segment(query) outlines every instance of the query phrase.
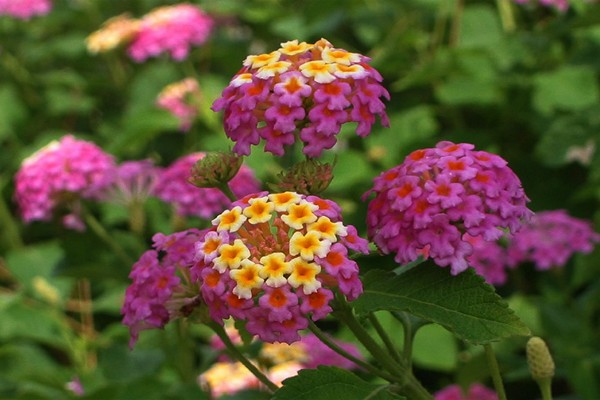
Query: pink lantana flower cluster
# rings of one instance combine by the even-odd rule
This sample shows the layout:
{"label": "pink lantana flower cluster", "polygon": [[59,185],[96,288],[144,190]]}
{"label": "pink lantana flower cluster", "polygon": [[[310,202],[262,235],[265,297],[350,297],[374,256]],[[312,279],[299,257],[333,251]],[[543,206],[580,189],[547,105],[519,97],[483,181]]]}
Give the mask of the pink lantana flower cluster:
{"label": "pink lantana flower cluster", "polygon": [[129,327],[130,337],[129,345],[132,348],[138,339],[140,331],[161,328],[175,318],[187,316],[201,301],[198,291],[198,285],[190,281],[190,268],[194,262],[194,250],[195,244],[201,237],[203,232],[193,229],[168,235],[159,233],[153,236],[153,249],[145,252],[133,266],[129,276],[132,282],[126,291],[124,303],[121,312],[123,316],[123,324]]}
{"label": "pink lantana flower cluster", "polygon": [[600,235],[594,231],[590,222],[572,217],[564,210],[555,210],[536,213],[532,220],[510,239],[507,249],[508,263],[511,268],[522,262],[533,262],[538,270],[545,270],[555,267],[563,266],[574,253],[591,253],[596,243],[600,242]]}
{"label": "pink lantana flower cluster", "polygon": [[67,228],[82,230],[86,228],[80,218],[80,199],[99,199],[104,189],[111,183],[115,166],[113,157],[91,142],[77,139],[70,135],[62,137],[59,141],[54,141],[24,160],[15,177],[15,199],[18,205],[23,220],[28,223],[36,220],[47,221],[51,220],[57,209],[66,210],[66,214],[63,218],[63,223]]}
{"label": "pink lantana flower cluster", "polygon": [[[188,181],[190,177],[190,171],[197,161],[206,155],[203,153],[194,153],[178,159],[161,172],[159,180],[154,191],[156,196],[162,200],[173,205],[177,214],[181,216],[194,216],[204,218],[212,218],[229,206],[231,202],[220,190],[213,188],[199,188],[193,185]],[[259,190],[260,184],[249,167],[243,165],[238,172],[229,183],[232,192],[239,198]]]}
{"label": "pink lantana flower cluster", "polygon": [[33,17],[36,16],[48,14],[52,8],[52,2],[49,0],[0,0],[0,16],[5,15],[24,20],[28,20]]}
{"label": "pink lantana flower cluster", "polygon": [[180,121],[180,130],[184,132],[188,131],[198,114],[198,110],[201,94],[198,82],[193,78],[187,78],[181,81],[173,83],[165,87],[159,94],[156,101],[157,106],[168,111]]}
{"label": "pink lantana flower cluster", "polygon": [[594,231],[590,222],[572,217],[564,210],[554,210],[538,212],[513,235],[506,235],[498,241],[485,241],[480,237],[467,237],[466,240],[473,246],[473,252],[467,259],[468,263],[490,284],[499,285],[506,283],[507,277],[506,273],[507,269],[514,268],[523,263],[529,262],[533,264],[537,270],[544,270],[563,267],[575,253],[590,253],[600,240],[600,235]]}
{"label": "pink lantana flower cluster", "polygon": [[290,192],[269,194],[262,192],[233,203],[231,208],[218,215],[213,221],[214,226],[197,245],[197,263],[191,270],[202,279],[201,292],[214,321],[221,321],[230,317],[246,321],[246,330],[266,342],[284,342],[291,343],[300,339],[298,331],[308,327],[308,317],[315,321],[326,317],[332,310],[330,303],[336,291],[350,300],[356,299],[362,292],[362,285],[358,275],[358,265],[348,257],[349,249],[367,254],[367,241],[356,236],[356,228],[342,224],[339,206],[331,201]]}
{"label": "pink lantana flower cluster", "polygon": [[167,53],[176,61],[184,60],[188,55],[192,46],[198,46],[206,42],[212,30],[214,23],[213,19],[194,4],[183,3],[175,5],[158,7],[140,19],[131,18],[125,14],[110,19],[97,31],[90,34],[86,40],[88,50],[93,53],[104,52],[125,44],[129,43],[128,53],[134,61],[139,62]]}
{"label": "pink lantana flower cluster", "polygon": [[248,56],[243,63],[243,67],[233,78],[222,94],[213,104],[213,111],[224,111],[224,126],[227,136],[235,142],[233,151],[241,155],[249,155],[251,145],[257,145],[263,138],[265,142],[265,150],[279,156],[285,153],[284,147],[300,140],[304,143],[303,153],[311,157],[319,157],[323,150],[332,148],[337,141],[336,136],[345,122],[357,122],[356,133],[363,138],[369,134],[377,116],[386,127],[389,123],[381,97],[389,99],[388,91],[381,85],[382,77],[369,63],[370,59],[362,55],[335,48],[324,38],[313,44],[294,40],[282,43],[280,48],[270,53]]}
{"label": "pink lantana flower cluster", "polygon": [[176,61],[184,60],[187,56],[191,47],[203,44],[209,36],[213,26],[213,19],[206,14],[197,6],[186,3],[160,7],[147,14],[141,19],[139,28],[128,50],[129,55],[137,62],[142,62],[149,58],[158,56],[162,53],[167,53]]}
{"label": "pink lantana flower cluster", "polygon": [[431,148],[413,151],[402,164],[382,173],[374,182],[374,187],[366,194],[375,193],[375,198],[369,203],[367,216],[368,234],[384,254],[394,253],[396,261],[401,264],[411,262],[420,256],[429,257],[440,266],[451,266],[451,273],[456,274],[468,268],[467,258],[472,252],[473,247],[465,236],[480,236],[487,241],[494,241],[503,235],[506,228],[513,232],[517,231],[523,220],[530,217],[531,211],[525,206],[528,200],[517,177],[501,157],[484,151],[476,151],[471,144],[457,144],[444,141]]}
{"label": "pink lantana flower cluster", "polygon": [[464,391],[459,385],[451,385],[435,393],[433,398],[436,400],[499,400],[496,392],[479,383],[475,383],[468,388],[468,391]]}

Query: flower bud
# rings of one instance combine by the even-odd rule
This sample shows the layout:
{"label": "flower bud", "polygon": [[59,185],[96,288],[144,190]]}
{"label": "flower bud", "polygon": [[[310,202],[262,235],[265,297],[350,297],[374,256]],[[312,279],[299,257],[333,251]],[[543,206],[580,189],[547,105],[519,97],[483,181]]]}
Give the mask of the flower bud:
{"label": "flower bud", "polygon": [[547,378],[551,378],[554,376],[555,366],[554,362],[547,346],[544,340],[538,337],[531,337],[527,343],[526,348],[528,365],[533,379],[536,380]]}
{"label": "flower bud", "polygon": [[191,175],[189,182],[198,187],[203,188],[210,188],[219,187],[228,183],[238,172],[242,164],[243,158],[231,152],[215,152],[208,153],[202,158],[198,160],[192,168]]}

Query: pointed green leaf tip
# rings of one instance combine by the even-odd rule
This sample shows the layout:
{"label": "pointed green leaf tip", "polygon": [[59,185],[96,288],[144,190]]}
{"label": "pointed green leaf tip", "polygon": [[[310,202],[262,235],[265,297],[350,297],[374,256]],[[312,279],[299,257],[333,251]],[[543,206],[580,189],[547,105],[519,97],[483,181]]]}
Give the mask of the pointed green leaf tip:
{"label": "pointed green leaf tip", "polygon": [[316,369],[308,369],[299,371],[298,375],[287,379],[283,381],[283,387],[278,390],[273,396],[273,400],[303,400],[307,399],[316,400],[346,399],[379,400],[402,400],[406,398],[388,390],[389,385],[381,385],[369,383],[350,372],[341,368],[321,366]]}
{"label": "pointed green leaf tip", "polygon": [[455,276],[451,275],[448,269],[425,263],[398,276],[386,271],[376,270],[367,273],[364,279],[364,292],[353,304],[357,313],[363,314],[378,310],[399,311],[406,311],[424,319],[440,324],[463,340],[476,344],[483,344],[499,340],[506,337],[520,335],[529,335],[530,331],[518,318],[503,299],[495,293],[494,288],[484,282],[483,278],[477,275],[471,268]]}

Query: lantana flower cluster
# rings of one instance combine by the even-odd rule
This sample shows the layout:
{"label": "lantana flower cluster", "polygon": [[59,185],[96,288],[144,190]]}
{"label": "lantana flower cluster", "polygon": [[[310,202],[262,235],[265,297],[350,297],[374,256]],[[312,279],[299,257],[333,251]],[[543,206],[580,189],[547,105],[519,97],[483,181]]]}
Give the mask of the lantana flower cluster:
{"label": "lantana flower cluster", "polygon": [[201,94],[198,82],[193,78],[188,78],[168,85],[159,93],[156,102],[157,106],[168,111],[180,121],[180,130],[184,132],[188,131],[198,114],[198,110]]}
{"label": "lantana flower cluster", "polygon": [[284,342],[291,343],[300,339],[298,332],[308,326],[308,317],[315,321],[324,318],[332,311],[330,304],[336,291],[350,300],[356,299],[362,292],[362,285],[358,275],[358,265],[348,257],[348,249],[364,253],[368,252],[367,241],[357,236],[355,227],[342,224],[339,206],[332,201],[298,194],[294,192],[272,193],[261,192],[233,203],[231,208],[218,215],[213,221],[214,226],[197,245],[197,263],[192,269],[194,274],[201,277],[201,291],[213,320],[221,321],[230,317],[246,321],[246,330],[266,342]]}
{"label": "lantana flower cluster", "polygon": [[0,0],[0,16],[5,15],[24,20],[28,20],[33,17],[48,14],[52,8],[52,4],[51,0]]}
{"label": "lantana flower cluster", "polygon": [[600,242],[600,235],[594,231],[590,222],[573,217],[563,210],[537,212],[530,222],[511,238],[507,247],[508,264],[513,267],[524,262],[533,262],[538,270],[545,270],[555,267],[563,266],[574,253],[591,253],[596,243]]}
{"label": "lantana flower cluster", "polygon": [[377,116],[386,127],[389,123],[381,97],[389,99],[389,92],[381,85],[382,77],[369,63],[370,59],[363,55],[336,48],[324,38],[312,44],[295,40],[282,43],[280,48],[270,53],[249,56],[243,61],[243,66],[213,105],[214,111],[224,111],[224,126],[227,136],[235,142],[233,151],[241,155],[249,155],[251,145],[257,145],[263,138],[265,142],[265,150],[279,156],[284,155],[285,147],[300,139],[304,144],[303,153],[311,157],[319,157],[323,150],[332,148],[337,141],[336,136],[345,122],[357,122],[356,133],[363,138],[369,134]]}
{"label": "lantana flower cluster", "polygon": [[479,237],[487,241],[495,241],[504,234],[504,228],[516,233],[523,220],[530,218],[531,212],[526,206],[528,200],[517,177],[501,157],[484,151],[476,151],[472,144],[457,144],[443,140],[436,147],[414,151],[406,158],[402,164],[382,173],[374,182],[374,187],[366,194],[375,193],[375,198],[369,203],[367,216],[368,234],[384,254],[394,253],[396,262],[402,264],[410,262],[421,256],[430,257],[440,266],[451,266],[451,273],[456,274],[468,268],[467,258],[472,252],[473,247],[465,236]]}
{"label": "lantana flower cluster", "polygon": [[[282,386],[282,381],[296,375],[300,369],[310,369],[322,365],[335,366],[346,369],[356,369],[356,364],[342,357],[325,345],[314,335],[310,333],[302,336],[300,340],[291,344],[281,343],[264,343],[259,352],[257,358],[267,377],[278,386]],[[233,395],[241,391],[260,387],[258,379],[240,363],[221,358],[198,377],[199,382],[202,387],[209,391],[214,398],[218,398],[223,395]],[[363,358],[359,350],[354,344],[331,338],[338,346],[359,359]],[[216,349],[223,349],[222,341],[216,340],[210,342],[217,344]]]}
{"label": "lantana flower cluster", "polygon": [[[213,188],[199,188],[189,183],[190,171],[197,161],[205,156],[205,153],[198,152],[187,155],[176,160],[168,167],[162,171],[154,192],[157,197],[164,201],[173,205],[177,214],[181,216],[194,216],[206,219],[213,217],[229,206],[231,202],[220,190]],[[255,179],[253,171],[243,164],[237,174],[228,182],[232,192],[239,198],[249,194],[257,192],[260,188],[260,183]]]}
{"label": "lantana flower cluster", "polygon": [[99,199],[104,189],[111,183],[115,166],[113,157],[105,152],[93,143],[75,138],[71,135],[66,135],[58,141],[53,141],[23,161],[21,166],[15,177],[15,198],[24,221],[28,223],[37,220],[48,221],[52,218],[57,208],[61,207],[67,210],[67,214],[63,217],[63,222],[67,227],[80,230],[84,229],[84,225],[80,218],[80,199]]}
{"label": "lantana flower cluster", "polygon": [[487,242],[479,238],[467,238],[473,247],[473,252],[468,258],[469,264],[492,285],[503,285],[507,281],[506,271],[528,261],[538,270],[544,270],[563,267],[575,253],[590,253],[600,240],[600,235],[593,230],[591,222],[570,216],[566,210],[538,211],[515,235],[506,235],[498,241]]}
{"label": "lantana flower cluster", "polygon": [[126,15],[121,15],[107,21],[101,29],[91,34],[86,40],[89,52],[96,53],[110,50],[123,44],[129,43],[128,53],[134,61],[141,62],[167,52],[176,61],[184,60],[188,55],[192,46],[202,45],[208,38],[212,30],[214,23],[213,19],[196,6],[187,2],[175,5],[158,7],[139,19],[130,18]]}
{"label": "lantana flower cluster", "polygon": [[126,290],[124,304],[121,311],[123,315],[123,324],[129,327],[131,349],[138,339],[140,332],[144,330],[162,328],[170,321],[179,317],[186,317],[202,302],[198,293],[198,285],[190,280],[190,268],[194,262],[194,250],[195,244],[202,236],[204,232],[192,229],[168,235],[159,233],[153,236],[153,249],[147,250],[133,266],[129,276],[132,282]]}

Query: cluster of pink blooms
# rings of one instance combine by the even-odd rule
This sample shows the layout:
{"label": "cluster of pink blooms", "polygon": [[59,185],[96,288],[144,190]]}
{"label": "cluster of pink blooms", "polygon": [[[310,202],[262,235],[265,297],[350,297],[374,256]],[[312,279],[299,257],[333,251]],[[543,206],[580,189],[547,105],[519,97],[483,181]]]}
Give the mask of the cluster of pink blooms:
{"label": "cluster of pink blooms", "polygon": [[564,210],[556,210],[536,213],[531,221],[509,240],[507,251],[509,267],[524,262],[533,262],[538,270],[543,270],[564,265],[575,252],[589,253],[593,250],[595,243],[600,242],[600,235],[594,231],[590,222],[572,217]]}
{"label": "cluster of pink blooms", "polygon": [[181,81],[173,83],[165,87],[159,94],[156,101],[157,106],[168,111],[179,120],[181,131],[185,132],[189,130],[194,120],[198,114],[198,109],[201,95],[198,83],[194,78],[187,78]]}
{"label": "cluster of pink blooms", "polygon": [[107,51],[129,42],[128,53],[135,62],[142,62],[152,57],[156,57],[167,52],[174,60],[179,61],[184,60],[188,55],[192,46],[198,46],[206,42],[212,30],[214,22],[212,18],[202,11],[198,6],[186,3],[176,5],[159,7],[139,19],[131,18],[127,15],[122,15],[112,18],[104,23],[101,29],[89,35],[86,41],[89,52],[96,53]]}
{"label": "cluster of pink blooms", "polygon": [[51,0],[0,0],[0,16],[5,15],[24,20],[28,20],[32,17],[49,13],[52,7],[52,3]]}
{"label": "cluster of pink blooms", "polygon": [[[214,217],[232,203],[220,190],[212,188],[199,188],[193,185],[188,181],[191,169],[199,159],[204,157],[205,153],[194,153],[189,155],[181,157],[161,172],[159,180],[154,191],[155,196],[166,202],[173,204],[178,215],[183,216],[195,216],[207,219]],[[229,183],[232,192],[239,198],[259,190],[260,184],[255,178],[253,172],[249,167],[243,165],[238,172]]]}
{"label": "cluster of pink blooms", "polygon": [[[357,365],[342,357],[324,344],[314,335],[310,333],[300,337],[300,340],[291,344],[281,343],[264,343],[257,357],[267,377],[278,386],[282,386],[282,381],[296,375],[299,370],[315,368],[321,365],[335,366],[346,369],[355,369]],[[244,390],[261,388],[257,378],[248,371],[241,363],[232,361],[225,357],[219,357],[219,362],[215,363],[206,371],[200,375],[199,380],[201,386],[210,392],[213,397],[217,398],[223,395],[233,395]],[[331,338],[338,346],[359,359],[363,358],[356,345]],[[219,339],[210,342],[216,350],[220,350],[225,347]],[[236,330],[233,334],[240,338]]]}
{"label": "cluster of pink blooms", "polygon": [[149,58],[158,56],[162,53],[169,53],[174,60],[181,61],[187,57],[191,47],[205,43],[212,29],[213,19],[206,14],[197,6],[190,4],[183,3],[178,5],[160,7],[147,14],[140,21],[139,28],[128,49],[129,54],[136,62],[142,62]]}
{"label": "cluster of pink blooms", "polygon": [[126,291],[124,304],[121,311],[124,317],[122,323],[129,327],[130,335],[130,348],[134,345],[138,338],[140,331],[164,327],[171,320],[186,315],[188,307],[190,311],[199,304],[198,285],[190,282],[190,268],[194,262],[194,246],[204,233],[200,231],[192,229],[168,235],[159,233],[153,236],[154,249],[146,251],[133,266],[129,276],[132,282]]}
{"label": "cluster of pink blooms", "polygon": [[358,276],[359,266],[348,257],[348,249],[368,253],[367,241],[357,236],[355,227],[342,224],[339,206],[332,201],[290,192],[270,194],[264,192],[255,194],[236,202],[213,220],[213,227],[197,245],[197,262],[192,269],[193,274],[200,277],[202,294],[213,320],[221,321],[230,317],[246,321],[246,330],[266,342],[282,342],[291,343],[300,339],[298,332],[308,327],[308,317],[315,321],[326,317],[332,310],[330,305],[335,289],[349,300],[356,299],[362,292],[362,284]]}
{"label": "cluster of pink blooms", "polygon": [[375,193],[375,198],[369,203],[367,216],[368,234],[384,254],[394,253],[396,261],[401,264],[410,262],[421,256],[430,257],[440,266],[450,266],[454,275],[468,268],[467,258],[474,248],[466,237],[480,237],[486,241],[494,241],[502,236],[506,227],[514,233],[532,213],[526,206],[528,200],[517,177],[501,157],[484,151],[475,151],[472,144],[457,144],[444,141],[431,148],[414,151],[399,165],[383,173],[375,179],[373,188],[366,194]]}
{"label": "cluster of pink blooms", "polygon": [[24,160],[15,178],[15,199],[19,207],[22,218],[26,223],[38,220],[46,221],[50,220],[57,209],[61,208],[67,211],[67,215],[63,217],[63,222],[67,227],[80,230],[84,229],[84,225],[79,216],[80,205],[80,199],[99,199],[103,191],[111,182],[115,165],[113,158],[93,143],[75,138],[68,134],[57,141],[52,142]]}
{"label": "cluster of pink blooms", "polygon": [[362,137],[369,135],[377,115],[385,127],[389,125],[384,105],[379,97],[389,98],[389,94],[381,84],[382,76],[369,65],[370,58],[362,55],[335,48],[324,38],[313,44],[293,40],[281,44],[281,48],[266,54],[248,56],[243,63],[243,67],[233,78],[213,105],[213,111],[224,111],[224,126],[227,136],[236,142],[233,151],[241,155],[249,155],[251,145],[257,145],[262,138],[265,142],[265,150],[280,156],[285,152],[284,146],[293,144],[299,138],[304,144],[303,153],[311,157],[317,157],[325,150],[333,147],[342,124],[349,122],[357,122],[356,133]]}
{"label": "cluster of pink blooms", "polygon": [[491,284],[500,285],[506,282],[506,268],[513,268],[522,263],[527,262],[532,262],[537,270],[544,270],[564,266],[575,253],[591,253],[596,243],[600,242],[600,235],[594,231],[590,222],[572,217],[564,210],[554,210],[536,213],[529,222],[525,223],[519,231],[513,235],[506,235],[501,241],[506,243],[502,246],[499,242],[487,242],[477,238],[467,238],[473,247],[473,252],[468,258],[469,264]]}
{"label": "cluster of pink blooms", "polygon": [[435,393],[434,396],[435,400],[499,400],[496,392],[483,385],[477,383],[470,386],[466,393],[459,385],[451,385]]}
{"label": "cluster of pink blooms", "polygon": [[[537,3],[543,6],[556,8],[558,11],[562,12],[566,12],[568,9],[570,5],[569,4],[569,0],[537,0]],[[531,2],[531,0],[514,0],[516,3],[521,4],[526,4]]]}

